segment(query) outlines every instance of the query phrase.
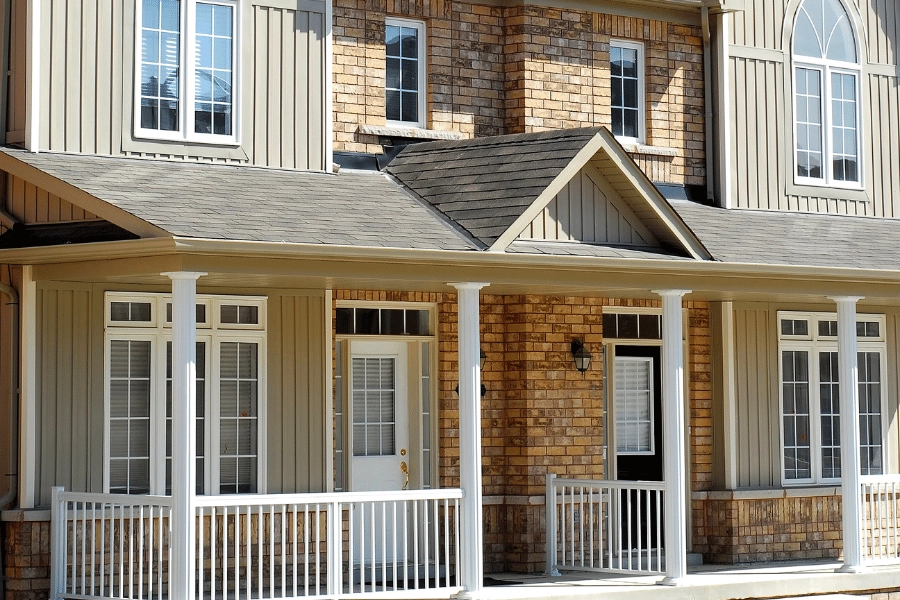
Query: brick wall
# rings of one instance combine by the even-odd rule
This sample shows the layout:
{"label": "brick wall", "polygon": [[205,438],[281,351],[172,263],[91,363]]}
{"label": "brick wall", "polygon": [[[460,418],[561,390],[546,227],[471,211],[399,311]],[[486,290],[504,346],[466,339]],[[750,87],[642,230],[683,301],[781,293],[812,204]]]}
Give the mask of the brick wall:
{"label": "brick wall", "polygon": [[706,562],[730,564],[797,559],[840,558],[842,546],[841,496],[832,490],[822,494],[803,496],[796,492],[778,490],[770,492],[713,492],[709,494],[695,494],[695,550],[702,553]]}
{"label": "brick wall", "polygon": [[38,521],[9,521],[2,523],[4,531],[4,563],[6,582],[6,599],[11,600],[45,600],[49,597],[50,585],[50,523]]}
{"label": "brick wall", "polygon": [[670,183],[703,184],[705,171],[703,109],[702,39],[699,28],[648,19],[617,17],[590,12],[525,5],[503,8],[458,1],[334,0],[334,130],[336,151],[382,152],[377,136],[358,133],[360,125],[385,125],[384,83],[384,16],[403,16],[425,21],[427,32],[427,128],[473,137],[574,127],[610,125],[609,42],[611,38],[642,41],[646,50],[647,144],[668,151],[633,155],[651,179]]}

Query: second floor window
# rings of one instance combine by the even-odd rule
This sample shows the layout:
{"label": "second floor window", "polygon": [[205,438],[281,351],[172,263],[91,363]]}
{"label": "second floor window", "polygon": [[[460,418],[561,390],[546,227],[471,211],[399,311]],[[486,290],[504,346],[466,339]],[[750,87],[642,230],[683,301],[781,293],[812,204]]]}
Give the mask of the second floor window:
{"label": "second floor window", "polygon": [[140,48],[137,58],[137,76],[135,131],[140,137],[220,143],[233,143],[236,139],[235,89],[236,59],[236,5],[230,1],[170,0],[141,0],[139,15]]}
{"label": "second floor window", "polygon": [[389,124],[417,127],[425,127],[425,61],[424,44],[425,32],[424,23],[401,19],[387,19],[385,43],[386,57],[386,85],[385,89],[386,119]]}
{"label": "second floor window", "polygon": [[860,68],[855,38],[848,14],[839,0],[805,0],[798,11],[793,43],[793,69],[795,132],[795,174],[798,183],[859,187],[861,183],[860,154],[860,114],[859,91]]}
{"label": "second floor window", "polygon": [[613,134],[622,141],[641,143],[645,140],[644,131],[644,50],[642,44],[615,40],[610,43],[611,122]]}

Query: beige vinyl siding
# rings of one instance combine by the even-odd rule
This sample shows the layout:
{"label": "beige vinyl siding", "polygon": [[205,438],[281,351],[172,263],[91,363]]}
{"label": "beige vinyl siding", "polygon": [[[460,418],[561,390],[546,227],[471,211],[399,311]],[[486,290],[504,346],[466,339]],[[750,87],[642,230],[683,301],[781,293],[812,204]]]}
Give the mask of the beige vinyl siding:
{"label": "beige vinyl siding", "polygon": [[733,13],[730,46],[732,171],[734,175],[732,199],[735,207],[768,210],[783,210],[900,218],[900,132],[900,94],[896,69],[889,68],[898,64],[900,20],[900,8],[894,0],[856,0],[864,30],[858,32],[868,53],[868,60],[863,60],[860,84],[863,182],[865,190],[845,191],[794,185],[793,126],[793,103],[787,83],[791,76],[790,37],[793,22],[785,20],[786,10],[791,9],[791,19],[798,0],[748,0],[745,11]]}
{"label": "beige vinyl siding", "polygon": [[657,247],[659,243],[595,167],[589,165],[580,171],[524,230],[519,238],[561,241],[574,241]]}
{"label": "beige vinyl siding", "polygon": [[270,296],[268,307],[269,330],[268,341],[269,355],[268,378],[268,455],[267,492],[273,493],[327,492],[325,461],[332,458],[325,439],[326,426],[325,403],[325,366],[324,295],[285,295]]}
{"label": "beige vinyl siding", "polygon": [[97,216],[61,198],[18,177],[11,175],[6,175],[6,210],[13,216],[27,224],[98,220]]}
{"label": "beige vinyl siding", "polygon": [[26,22],[27,0],[13,0],[10,6],[9,81],[7,116],[7,143],[15,144],[24,142],[25,136],[26,94]]}
{"label": "beige vinyl siding", "polygon": [[767,305],[757,307],[735,307],[734,322],[735,342],[735,408],[737,425],[736,438],[733,451],[737,449],[737,488],[780,486],[780,432],[778,398],[778,360],[775,336],[774,312],[770,311]]}
{"label": "beige vinyl siding", "polygon": [[98,357],[92,348],[97,344],[102,345],[102,319],[97,323],[93,302],[95,298],[90,285],[75,285],[46,287],[39,284],[37,292],[37,338],[38,342],[37,371],[39,380],[37,390],[37,471],[35,496],[39,505],[48,506],[51,498],[51,487],[58,485],[74,491],[101,491],[103,480],[95,476],[102,462],[102,419],[97,440],[98,429],[93,422],[103,411],[102,378],[98,387],[93,366],[87,357]]}
{"label": "beige vinyl siding", "polygon": [[[43,5],[41,29],[42,38],[40,148],[44,150],[115,155],[119,154],[178,160],[226,161],[287,168],[324,169],[325,45],[325,2],[302,2],[304,10],[299,10],[297,1],[271,0],[244,3],[240,13],[238,110],[241,146],[233,147],[133,139],[133,116],[135,40],[135,0],[57,0]],[[11,128],[24,127],[24,58],[15,53],[11,65],[15,99],[10,103]],[[16,32],[24,31],[24,0],[16,0]]]}
{"label": "beige vinyl siding", "polygon": [[[38,385],[37,394],[37,460],[36,497],[40,505],[48,507],[52,487],[59,484],[70,490],[101,492],[103,487],[104,401],[104,293],[108,289],[104,285],[39,283],[37,295]],[[324,294],[320,292],[286,292],[269,295],[268,307],[267,350],[268,357],[267,440],[267,484],[269,493],[323,491],[326,487],[326,456],[330,457],[326,442],[324,339]],[[241,290],[234,293],[259,295],[259,290]]]}

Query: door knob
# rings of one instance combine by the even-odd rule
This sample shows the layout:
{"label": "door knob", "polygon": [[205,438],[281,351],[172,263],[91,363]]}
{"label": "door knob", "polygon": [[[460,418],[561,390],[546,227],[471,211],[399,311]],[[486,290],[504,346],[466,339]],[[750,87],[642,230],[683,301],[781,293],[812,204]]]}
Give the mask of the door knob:
{"label": "door knob", "polygon": [[409,479],[410,479],[408,466],[406,461],[401,461],[400,466],[400,471],[405,474],[405,481],[402,490],[405,491],[407,490],[409,483]]}

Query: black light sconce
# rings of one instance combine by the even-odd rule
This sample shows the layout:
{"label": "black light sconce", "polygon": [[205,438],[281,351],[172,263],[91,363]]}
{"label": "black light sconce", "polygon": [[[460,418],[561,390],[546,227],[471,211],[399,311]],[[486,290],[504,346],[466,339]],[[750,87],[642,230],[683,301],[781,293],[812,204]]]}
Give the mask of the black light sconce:
{"label": "black light sconce", "polygon": [[[480,348],[479,367],[482,372],[487,359],[487,354]],[[482,382],[480,390],[481,394],[482,399],[486,394],[487,388]],[[459,385],[458,384],[454,390],[458,397],[459,393]]]}
{"label": "black light sconce", "polygon": [[571,343],[571,351],[576,370],[584,376],[585,373],[589,368],[592,359],[592,355],[586,348],[581,340],[574,339]]}

